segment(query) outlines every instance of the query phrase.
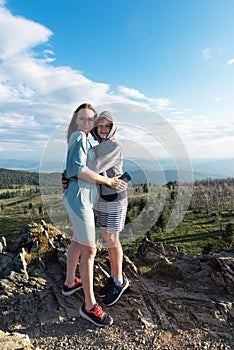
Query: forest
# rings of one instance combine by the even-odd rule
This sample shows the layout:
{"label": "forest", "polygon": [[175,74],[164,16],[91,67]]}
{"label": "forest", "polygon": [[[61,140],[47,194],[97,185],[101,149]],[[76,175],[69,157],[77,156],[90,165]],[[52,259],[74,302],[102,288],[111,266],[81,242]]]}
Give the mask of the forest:
{"label": "forest", "polygon": [[[163,243],[175,246],[180,250],[193,256],[211,250],[218,250],[229,246],[234,237],[234,178],[226,178],[224,179],[208,179],[195,182],[191,184],[180,184],[176,181],[171,181],[163,186],[148,183],[136,184],[131,184],[128,189],[128,208],[125,228],[121,235],[125,251],[135,250],[143,239],[147,238],[154,243]],[[14,170],[0,169],[0,220],[1,230],[0,235],[10,239],[17,236],[24,225],[34,222],[38,222],[42,219],[55,224],[65,233],[69,233],[71,229],[69,221],[63,212],[62,199],[63,194],[60,182],[61,175],[57,173],[49,174],[40,174]],[[168,231],[168,223],[171,217],[177,198],[179,189],[186,192],[188,185],[192,191],[192,196],[179,224],[175,226],[173,230]],[[46,206],[49,199],[50,206]]]}
{"label": "forest", "polygon": [[21,171],[15,170],[11,170],[0,168],[0,189],[10,189],[19,187],[25,185],[39,185],[39,173]]}

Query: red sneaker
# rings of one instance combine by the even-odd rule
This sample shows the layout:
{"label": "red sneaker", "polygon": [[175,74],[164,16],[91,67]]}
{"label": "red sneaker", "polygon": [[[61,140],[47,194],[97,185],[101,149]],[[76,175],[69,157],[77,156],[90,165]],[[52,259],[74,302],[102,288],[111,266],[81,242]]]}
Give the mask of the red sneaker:
{"label": "red sneaker", "polygon": [[75,280],[73,285],[71,286],[67,286],[69,285],[64,284],[62,289],[62,293],[64,296],[68,296],[71,295],[78,290],[83,287],[82,282],[81,284],[81,279],[77,277],[75,277]]}
{"label": "red sneaker", "polygon": [[109,326],[113,324],[113,320],[111,316],[104,312],[101,307],[96,303],[91,310],[87,310],[85,304],[85,302],[80,309],[80,315],[87,320],[91,322],[95,325],[99,327]]}

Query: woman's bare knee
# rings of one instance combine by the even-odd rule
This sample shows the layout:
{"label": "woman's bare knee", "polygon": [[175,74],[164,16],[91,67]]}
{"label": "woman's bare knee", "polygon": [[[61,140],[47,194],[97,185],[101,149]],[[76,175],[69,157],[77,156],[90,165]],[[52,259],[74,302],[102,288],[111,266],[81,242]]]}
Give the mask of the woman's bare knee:
{"label": "woman's bare knee", "polygon": [[94,259],[96,255],[96,247],[83,245],[80,245],[81,258],[84,257],[82,258],[89,259]]}

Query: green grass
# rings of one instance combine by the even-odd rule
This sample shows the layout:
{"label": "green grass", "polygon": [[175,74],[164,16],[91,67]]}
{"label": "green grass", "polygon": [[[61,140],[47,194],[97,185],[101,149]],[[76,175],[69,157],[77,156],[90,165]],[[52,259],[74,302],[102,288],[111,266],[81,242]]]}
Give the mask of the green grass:
{"label": "green grass", "polygon": [[[188,212],[181,223],[173,232],[169,233],[162,233],[162,235],[152,234],[152,242],[157,243],[162,242],[170,245],[174,245],[178,247],[181,251],[185,252],[190,255],[195,255],[202,252],[205,247],[210,244],[212,246],[212,250],[217,250],[226,247],[227,243],[223,239],[218,220],[214,219],[214,217],[207,217],[207,213],[203,212],[193,216],[193,219],[191,219],[191,213]],[[222,221],[223,230],[225,230],[226,224],[233,220],[234,220],[234,213],[227,215],[223,216]]]}
{"label": "green grass", "polygon": [[171,264],[166,265],[161,263],[156,263],[152,265],[144,265],[139,267],[139,272],[144,276],[149,279],[155,280],[155,278],[158,279],[158,278],[178,280],[183,280],[183,275],[180,269],[176,266],[172,264],[170,265]]}
{"label": "green grass", "polygon": [[38,222],[43,218],[48,221],[48,218],[46,214],[38,215],[38,209],[42,204],[40,195],[30,194],[26,194],[28,195],[23,195],[16,197],[3,200],[0,200],[0,208],[1,206],[0,215],[0,235],[6,236],[9,240],[17,237],[24,225],[29,224],[33,222]]}
{"label": "green grass", "polygon": [[14,192],[19,191],[20,193],[27,192],[25,191],[29,192],[30,190],[34,191],[34,190],[39,187],[38,186],[30,185],[25,185],[20,188],[18,188],[18,185],[11,185],[15,188],[7,189],[0,189],[0,194],[7,192],[11,193]]}
{"label": "green grass", "polygon": [[[4,235],[8,239],[12,239],[17,237],[24,225],[34,222],[38,222],[42,219],[49,223],[54,220],[49,219],[54,216],[56,225],[60,230],[59,224],[64,227],[63,231],[71,229],[64,215],[61,194],[47,195],[50,200],[50,209],[53,215],[48,216],[46,212],[47,208],[41,211],[42,206],[42,200],[40,195],[35,193],[30,193],[30,189],[33,189],[33,186],[24,186],[17,197],[0,200],[0,236]],[[150,232],[150,238],[154,244],[162,242],[171,245],[176,246],[182,251],[190,255],[194,256],[202,252],[205,247],[209,244],[212,246],[212,250],[217,250],[226,247],[227,243],[222,238],[223,233],[220,229],[220,223],[214,211],[209,217],[203,209],[202,209],[195,212],[187,211],[182,222],[176,229],[168,233],[164,232],[160,234],[155,232]],[[142,232],[142,236],[135,241],[131,243],[124,244],[124,250],[130,254],[136,252],[140,243],[145,236],[145,232]],[[234,221],[234,212],[222,211],[221,215],[222,227],[224,231],[227,223]],[[131,193],[132,198],[139,201],[149,195],[143,193],[135,195]],[[139,208],[131,207],[132,214],[139,212]],[[127,232],[122,232],[122,238],[130,234]],[[3,192],[8,190],[0,190]]]}

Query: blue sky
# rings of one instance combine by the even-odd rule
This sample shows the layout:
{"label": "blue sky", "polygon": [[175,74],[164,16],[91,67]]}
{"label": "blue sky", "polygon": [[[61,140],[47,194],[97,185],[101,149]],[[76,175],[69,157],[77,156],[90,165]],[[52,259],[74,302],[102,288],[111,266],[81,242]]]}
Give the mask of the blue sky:
{"label": "blue sky", "polygon": [[[97,0],[37,0],[0,0],[0,158],[39,159],[51,136],[64,122],[68,123],[73,110],[82,102],[89,101],[96,106],[119,103],[134,105],[157,113],[169,123],[185,145],[190,158],[233,158],[234,130],[234,0]],[[134,124],[134,113],[128,116],[127,121]],[[147,124],[147,120],[142,112],[142,123]],[[124,139],[124,127],[120,138]]]}

